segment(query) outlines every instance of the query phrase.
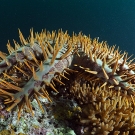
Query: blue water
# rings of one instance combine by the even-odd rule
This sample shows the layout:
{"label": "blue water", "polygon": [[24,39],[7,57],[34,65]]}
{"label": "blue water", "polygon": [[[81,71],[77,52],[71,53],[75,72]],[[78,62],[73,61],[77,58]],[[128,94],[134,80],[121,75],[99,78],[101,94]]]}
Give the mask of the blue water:
{"label": "blue water", "polygon": [[135,1],[131,0],[125,1],[127,0],[22,0],[18,0],[14,1],[8,0],[1,0],[0,7],[0,50],[6,52],[6,45],[8,38],[12,44],[12,39],[19,41],[18,34],[18,28],[20,28],[26,38],[29,34],[29,30],[32,26],[35,31],[41,31],[41,29],[45,28],[48,30],[57,30],[61,28],[68,31],[71,35],[73,31],[77,33],[81,31],[86,34],[90,34],[92,38],[97,37],[101,40],[106,40],[110,46],[115,44],[119,46],[121,50],[125,50],[131,54],[135,54]]}

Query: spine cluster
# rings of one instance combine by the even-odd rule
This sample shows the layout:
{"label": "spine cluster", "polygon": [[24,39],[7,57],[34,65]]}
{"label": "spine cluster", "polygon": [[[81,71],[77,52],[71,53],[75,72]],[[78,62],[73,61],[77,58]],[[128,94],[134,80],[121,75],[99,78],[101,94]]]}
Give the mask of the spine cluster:
{"label": "spine cluster", "polygon": [[50,87],[53,91],[57,93],[60,91],[56,89],[56,83],[60,85],[67,87],[66,82],[62,82],[63,78],[69,82],[72,80],[72,76],[67,77],[66,74],[74,73],[76,77],[76,80],[83,79],[90,81],[96,82],[96,84],[100,83],[100,87],[104,87],[113,88],[114,90],[118,90],[131,96],[134,96],[134,67],[134,63],[131,62],[134,60],[128,60],[127,54],[126,52],[122,53],[117,49],[115,49],[115,46],[109,47],[106,42],[100,42],[96,39],[92,40],[91,38],[86,36],[81,33],[77,35],[73,33],[71,37],[65,31],[65,33],[61,30],[58,31],[58,33],[52,31],[52,33],[44,31],[40,33],[33,33],[33,29],[30,30],[30,37],[27,39],[24,38],[20,30],[19,29],[19,34],[21,45],[14,41],[15,47],[13,48],[8,41],[7,48],[8,46],[9,56],[1,52],[0,55],[1,59],[0,66],[0,97],[2,97],[4,104],[7,104],[7,111],[12,110],[15,106],[19,105],[18,119],[20,116],[21,110],[25,104],[29,108],[31,113],[33,114],[30,99],[33,95],[37,101],[41,109],[43,109],[39,100],[38,101],[38,96],[43,98],[47,98],[51,101],[47,87]]}

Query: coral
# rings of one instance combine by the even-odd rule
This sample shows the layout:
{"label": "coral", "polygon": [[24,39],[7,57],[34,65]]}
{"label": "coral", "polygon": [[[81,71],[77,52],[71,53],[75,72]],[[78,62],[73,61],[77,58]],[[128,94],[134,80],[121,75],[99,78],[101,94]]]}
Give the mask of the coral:
{"label": "coral", "polygon": [[[66,135],[75,135],[74,131],[70,128],[68,127],[68,123],[67,118],[69,118],[69,116],[67,116],[63,115],[60,119],[58,118],[59,114],[58,114],[60,109],[61,111],[61,106],[56,104],[63,104],[63,110],[66,110],[67,108],[65,105],[64,107],[65,101],[69,109],[73,110],[78,107],[76,105],[74,102],[68,100],[58,99],[55,102],[55,99],[51,98],[53,102],[49,102],[47,98],[45,99],[39,98],[40,102],[41,102],[42,106],[45,110],[44,114],[38,105],[37,101],[34,99],[31,103],[33,109],[34,117],[31,116],[28,109],[25,106],[22,112],[21,117],[19,121],[17,119],[17,109],[19,108],[14,109],[14,111],[10,112],[7,117],[0,118],[0,131],[2,131],[2,133],[6,131],[7,132],[10,134],[11,130],[14,134],[12,135],[19,135],[20,133],[28,135],[57,135],[61,134]],[[59,119],[55,119],[55,116],[58,115],[57,118]],[[68,104],[72,104],[72,106],[70,105]],[[65,120],[67,121],[62,121]],[[58,113],[55,113],[56,112]],[[5,129],[7,130],[4,130]]]}
{"label": "coral", "polygon": [[100,134],[109,135],[113,134],[118,135],[126,135],[135,134],[134,129],[135,131],[135,106],[133,98],[128,96],[126,92],[124,95],[121,91],[116,91],[111,88],[108,88],[105,84],[105,86],[100,85],[100,83],[95,83],[91,81],[85,81],[85,83],[81,81],[80,82],[75,81],[72,85],[70,90],[72,94],[76,97],[78,101],[81,105],[82,112],[80,120],[80,122],[83,127],[83,129],[84,135],[95,135]]}

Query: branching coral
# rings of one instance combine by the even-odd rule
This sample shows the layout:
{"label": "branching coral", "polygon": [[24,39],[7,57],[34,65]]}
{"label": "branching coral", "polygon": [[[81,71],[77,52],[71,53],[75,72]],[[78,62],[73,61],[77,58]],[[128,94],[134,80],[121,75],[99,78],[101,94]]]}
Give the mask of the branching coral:
{"label": "branching coral", "polygon": [[100,83],[88,82],[87,80],[86,83],[81,83],[82,81],[79,82],[75,81],[70,90],[71,93],[76,97],[78,101],[81,105],[82,113],[81,117],[80,122],[84,127],[84,134],[87,135],[95,135],[99,134],[108,135],[114,134],[112,135],[124,135],[135,134],[134,129],[135,131],[135,107],[134,100],[127,95],[126,93],[124,94],[119,91],[116,91],[111,88],[109,88],[106,86],[101,86]]}

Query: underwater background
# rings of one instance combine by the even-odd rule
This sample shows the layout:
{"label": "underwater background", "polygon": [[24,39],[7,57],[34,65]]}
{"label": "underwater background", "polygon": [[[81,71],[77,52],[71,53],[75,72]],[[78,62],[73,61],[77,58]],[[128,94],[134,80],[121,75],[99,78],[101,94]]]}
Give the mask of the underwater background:
{"label": "underwater background", "polygon": [[92,38],[99,37],[100,41],[104,40],[107,41],[110,46],[115,45],[120,46],[120,50],[126,50],[130,55],[134,54],[135,48],[134,50],[135,44],[135,0],[129,0],[128,1],[122,0],[66,0],[19,0],[15,1],[7,0],[1,0],[0,7],[0,50],[6,52],[7,52],[6,46],[8,39],[12,44],[12,38],[19,42],[18,33],[18,28],[20,28],[25,38],[29,35],[29,29],[33,27],[35,31],[40,31],[45,28],[50,31],[55,30],[62,28],[63,31],[68,30],[69,34],[71,35],[73,31],[77,33],[80,31],[87,35],[90,34]]}
{"label": "underwater background", "polygon": [[[86,35],[90,35],[91,39],[99,37],[99,41],[106,41],[110,46],[114,45],[119,46],[122,51],[127,51],[129,55],[135,55],[135,0],[129,0],[128,1],[122,0],[58,0],[18,0],[14,1],[8,0],[1,0],[0,7],[0,51],[8,53],[6,45],[9,40],[12,46],[13,44],[13,39],[20,43],[19,39],[18,28],[19,28],[23,34],[26,39],[29,35],[31,27],[34,29],[34,32],[41,32],[42,29],[45,29],[49,31],[62,29],[64,31],[68,30],[68,32],[71,36],[74,31],[77,35],[80,31]],[[80,106],[72,100],[65,94],[68,98],[67,99],[61,98],[59,99],[59,95],[55,98],[52,96],[54,98],[52,104],[46,100],[40,99],[45,105],[46,113],[42,115],[41,108],[40,110],[37,103],[34,99],[31,103],[35,110],[35,116],[33,117],[23,108],[23,117],[21,117],[20,122],[16,127],[12,125],[16,125],[17,115],[17,111],[15,110],[6,115],[6,118],[2,118],[0,113],[0,131],[7,128],[12,129],[19,135],[23,135],[20,133],[28,133],[28,135],[48,135],[75,135],[82,135],[85,129],[91,129],[91,124],[89,128],[80,126],[80,119],[82,125],[87,123],[84,118],[86,118],[87,114],[85,111],[94,110],[91,104],[87,106]],[[120,113],[126,114],[129,119],[130,120],[135,113],[132,111],[133,106],[127,106],[127,102],[121,104],[121,97],[114,94],[110,93],[104,98],[109,99],[102,103],[105,107],[107,102],[110,108],[113,107],[109,104],[110,98],[115,99],[119,98],[117,104],[121,105],[121,106],[116,108],[120,109]],[[130,128],[130,123],[128,120],[129,127],[125,124],[128,129],[133,131],[129,132],[123,125],[121,132],[129,134],[135,133],[134,131],[135,127],[134,121],[133,124],[134,127]],[[66,92],[66,87],[58,87],[60,92],[63,92],[60,96],[62,97],[64,92],[62,91],[65,90]],[[119,109],[114,115],[114,119],[119,120]],[[95,97],[93,97],[93,94],[90,98],[91,103],[95,104]],[[99,110],[93,111],[93,115],[100,117],[94,114],[99,113],[101,108],[99,106]],[[104,90],[102,93],[106,92],[99,83],[100,91]],[[11,130],[9,134],[5,134],[5,130],[2,134],[1,132],[0,135],[8,135],[13,131]],[[120,108],[122,106],[126,107],[125,112]],[[96,90],[98,83],[95,83],[93,86]],[[98,97],[102,96],[102,94],[96,94],[98,103]],[[80,88],[81,80],[76,87]],[[111,126],[108,126],[109,131],[112,131]],[[75,77],[72,77],[70,82],[75,79]],[[6,114],[5,112],[1,115],[3,116]],[[74,84],[76,85],[74,80],[74,82],[70,87]],[[68,86],[69,82],[65,85]],[[76,126],[77,121],[79,124]],[[70,134],[65,134],[65,132],[69,133]],[[84,100],[86,97],[84,94]],[[107,91],[110,89],[108,87]],[[125,113],[127,111],[129,114]],[[79,115],[82,113],[84,115]],[[133,120],[135,121],[135,116]],[[130,108],[131,110],[127,110]],[[63,123],[65,124],[63,127]],[[94,130],[97,128],[93,128]],[[67,132],[69,131],[73,133]]]}

